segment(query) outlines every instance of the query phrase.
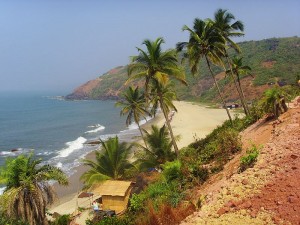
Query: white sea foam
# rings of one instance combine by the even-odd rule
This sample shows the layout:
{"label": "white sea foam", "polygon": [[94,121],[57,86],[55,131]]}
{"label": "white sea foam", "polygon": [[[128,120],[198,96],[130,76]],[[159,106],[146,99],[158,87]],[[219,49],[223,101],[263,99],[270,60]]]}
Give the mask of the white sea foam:
{"label": "white sea foam", "polygon": [[91,126],[89,126],[87,127],[94,128],[95,128],[95,129],[88,131],[84,132],[87,133],[96,133],[100,131],[105,129],[105,127],[99,124]]}
{"label": "white sea foam", "polygon": [[89,128],[95,128],[102,127],[102,125],[100,124],[94,124],[96,125],[91,125],[87,127]]}
{"label": "white sea foam", "polygon": [[0,195],[2,195],[6,187],[0,187]]}
{"label": "white sea foam", "polygon": [[63,164],[60,162],[59,162],[55,165],[57,166],[55,167],[62,168]]}
{"label": "white sea foam", "polygon": [[6,151],[0,151],[0,156],[12,156],[16,154],[14,152]]}
{"label": "white sea foam", "polygon": [[[140,126],[148,122],[153,118],[151,117],[146,117],[146,119],[143,119],[139,121],[139,124]],[[128,126],[128,130],[132,130],[138,129],[138,125],[137,124],[133,122],[134,123],[132,123]],[[121,131],[121,133],[127,131],[127,130],[123,130],[125,131]]]}
{"label": "white sea foam", "polygon": [[56,157],[60,157],[63,158],[68,156],[73,152],[79,149],[83,148],[83,144],[85,143],[87,139],[84,138],[84,137],[80,137],[75,140],[70,142],[66,142],[67,148],[65,148],[60,151],[59,150],[59,155]]}

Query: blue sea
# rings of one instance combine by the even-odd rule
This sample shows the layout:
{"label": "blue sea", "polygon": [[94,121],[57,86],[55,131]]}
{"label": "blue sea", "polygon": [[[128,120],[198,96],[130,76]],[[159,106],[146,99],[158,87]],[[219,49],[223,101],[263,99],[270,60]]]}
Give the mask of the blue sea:
{"label": "blue sea", "polygon": [[0,93],[0,167],[4,164],[7,157],[15,157],[20,154],[24,153],[28,153],[32,151],[46,163],[59,167],[69,175],[74,172],[74,168],[80,164],[80,161],[84,156],[99,147],[86,145],[85,143],[92,140],[106,139],[117,135],[121,141],[126,141],[131,140],[133,136],[139,136],[138,127],[134,124],[127,128],[125,124],[126,117],[120,117],[120,108],[115,107],[115,101],[66,101],[62,98],[53,94],[39,93]]}

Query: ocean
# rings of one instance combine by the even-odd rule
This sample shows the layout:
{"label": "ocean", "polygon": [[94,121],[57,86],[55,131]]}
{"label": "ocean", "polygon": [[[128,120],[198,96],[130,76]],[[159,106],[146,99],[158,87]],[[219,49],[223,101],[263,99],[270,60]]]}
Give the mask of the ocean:
{"label": "ocean", "polygon": [[98,148],[98,147],[86,145],[86,142],[100,139],[105,140],[110,137],[118,136],[120,141],[129,141],[135,136],[139,136],[139,132],[135,123],[126,128],[125,122],[127,117],[120,117],[120,108],[115,107],[115,101],[65,101],[60,96],[32,93],[22,93],[16,94],[0,93],[0,166],[4,165],[5,161],[8,157],[15,157],[20,154],[33,151],[36,156],[43,159],[43,163],[53,165],[60,168],[69,175],[73,173],[76,166],[80,165],[80,160],[90,152]]}

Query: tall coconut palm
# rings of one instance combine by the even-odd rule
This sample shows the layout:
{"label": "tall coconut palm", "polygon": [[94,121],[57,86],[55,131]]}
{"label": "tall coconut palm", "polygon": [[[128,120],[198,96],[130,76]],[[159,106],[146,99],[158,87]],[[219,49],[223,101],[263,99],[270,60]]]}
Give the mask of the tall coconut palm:
{"label": "tall coconut palm", "polygon": [[[178,64],[177,52],[174,50],[170,50],[162,51],[161,46],[164,42],[163,38],[158,38],[154,41],[146,40],[142,43],[145,45],[147,50],[145,51],[139,48],[138,48],[139,55],[132,57],[132,61],[128,68],[128,72],[129,78],[127,82],[138,79],[145,79],[145,90],[146,102],[150,101],[149,92],[149,85],[153,83],[157,83],[162,85],[166,85],[171,77],[182,82],[182,83],[186,84],[185,79],[185,75],[184,71]],[[172,134],[172,131],[168,125],[168,128],[171,135],[174,148],[176,152],[178,152],[178,148]]]}
{"label": "tall coconut palm", "polygon": [[[244,66],[242,60],[243,58],[241,57],[234,57],[233,56],[232,61],[230,64],[230,70],[227,70],[226,73],[234,74],[237,80],[237,83],[240,90],[240,92],[245,103],[244,104],[246,105],[246,98],[244,94],[243,90],[241,86],[240,75],[245,75],[250,74],[251,69],[249,66],[245,65]],[[249,111],[247,107],[246,106],[247,113],[245,112],[246,116]]]}
{"label": "tall coconut palm", "polygon": [[218,9],[215,13],[213,22],[214,26],[222,37],[226,40],[226,45],[224,45],[224,50],[225,56],[230,73],[228,73],[231,77],[238,92],[245,114],[248,115],[249,111],[247,106],[245,102],[245,99],[242,93],[243,92],[240,85],[238,85],[233,73],[230,61],[228,54],[227,49],[228,46],[232,47],[236,52],[240,53],[240,47],[230,38],[233,37],[239,37],[244,35],[245,34],[241,32],[239,32],[244,30],[244,26],[242,22],[238,20],[233,22],[231,21],[235,20],[235,18],[233,14],[232,14],[226,10],[222,9]]}
{"label": "tall coconut palm", "polygon": [[156,112],[158,107],[160,107],[162,111],[166,121],[166,124],[170,133],[170,134],[175,152],[177,156],[179,156],[179,152],[178,147],[176,143],[176,139],[173,132],[170,122],[171,122],[169,116],[171,110],[177,112],[177,110],[174,104],[173,105],[173,101],[177,99],[176,93],[172,90],[172,85],[173,84],[169,83],[166,85],[156,82],[152,84],[151,89],[151,97],[152,113],[154,116]]}
{"label": "tall coconut palm", "polygon": [[211,63],[219,65],[224,66],[221,57],[225,55],[224,50],[225,40],[215,28],[214,23],[210,20],[201,20],[197,18],[194,21],[194,25],[192,29],[185,25],[183,28],[183,31],[188,31],[190,35],[188,42],[183,42],[177,43],[177,50],[181,51],[184,49],[188,50],[185,55],[188,57],[191,71],[194,75],[198,72],[200,59],[204,58],[206,62],[217,89],[223,105],[226,111],[230,121],[232,121],[231,116],[228,109],[227,109],[225,100],[220,89],[217,81],[212,71],[211,67]]}
{"label": "tall coconut palm", "polygon": [[146,169],[156,167],[168,161],[172,161],[174,160],[176,156],[174,152],[172,150],[172,142],[169,136],[169,134],[168,130],[164,125],[160,128],[152,124],[151,131],[149,132],[145,130],[146,135],[145,139],[147,142],[149,147],[147,148],[140,146],[144,151],[143,152],[140,156],[136,162],[139,166],[142,169]]}
{"label": "tall coconut palm", "polygon": [[49,184],[48,181],[53,180],[58,181],[59,184],[64,185],[68,185],[68,180],[65,174],[58,168],[48,165],[40,165],[42,161],[41,159],[34,159],[32,154],[27,155],[21,155],[14,159],[7,160],[5,165],[0,172],[0,179],[1,183],[6,185],[6,189],[1,197],[0,206],[2,212],[3,210],[8,217],[22,219],[32,225],[47,225],[48,223],[46,216],[46,205],[53,203],[55,197],[55,193],[53,189]]}
{"label": "tall coconut palm", "polygon": [[183,70],[178,64],[177,54],[175,50],[170,50],[162,51],[161,46],[164,42],[164,38],[158,38],[154,41],[146,39],[143,43],[146,47],[147,50],[145,51],[140,48],[137,48],[139,55],[132,57],[131,62],[128,67],[128,75],[129,77],[126,83],[133,81],[131,80],[144,79],[145,81],[145,94],[147,99],[149,99],[148,93],[149,85],[152,81],[152,80],[156,80],[161,83],[166,84],[171,76],[172,77],[184,83],[185,83],[185,75]]}
{"label": "tall coconut palm", "polygon": [[100,182],[111,179],[116,180],[124,179],[128,170],[134,168],[133,164],[129,162],[129,155],[133,145],[132,144],[128,145],[128,144],[124,142],[120,143],[117,136],[113,138],[109,138],[106,142],[101,140],[100,139],[102,148],[96,152],[96,161],[85,159],[83,161],[84,165],[88,166],[91,168],[83,174],[81,178],[85,183],[86,186],[91,186],[92,184]]}
{"label": "tall coconut palm", "polygon": [[127,115],[126,124],[128,126],[134,121],[138,126],[139,130],[144,141],[146,148],[147,144],[144,137],[142,130],[140,126],[140,121],[142,118],[146,119],[146,116],[150,116],[150,114],[147,110],[147,103],[146,105],[144,94],[140,93],[139,89],[137,86],[134,90],[132,87],[129,87],[122,96],[123,98],[124,99],[116,103],[116,106],[120,106],[124,108],[121,109],[120,116]]}

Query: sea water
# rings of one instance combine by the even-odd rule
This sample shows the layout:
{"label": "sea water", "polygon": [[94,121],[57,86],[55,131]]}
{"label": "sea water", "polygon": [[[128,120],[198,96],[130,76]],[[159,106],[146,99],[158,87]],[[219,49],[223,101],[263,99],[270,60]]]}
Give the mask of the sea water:
{"label": "sea water", "polygon": [[129,141],[134,136],[138,136],[139,132],[136,125],[132,125],[128,127],[125,126],[126,117],[120,117],[120,108],[115,108],[115,101],[66,101],[62,98],[54,95],[31,93],[0,93],[0,166],[4,165],[5,161],[8,157],[15,157],[20,154],[32,152],[38,157],[43,159],[43,163],[51,164],[60,168],[69,175],[74,172],[74,168],[80,164],[85,155],[99,147],[84,144],[92,140],[105,140],[110,137],[118,136],[121,141]]}

